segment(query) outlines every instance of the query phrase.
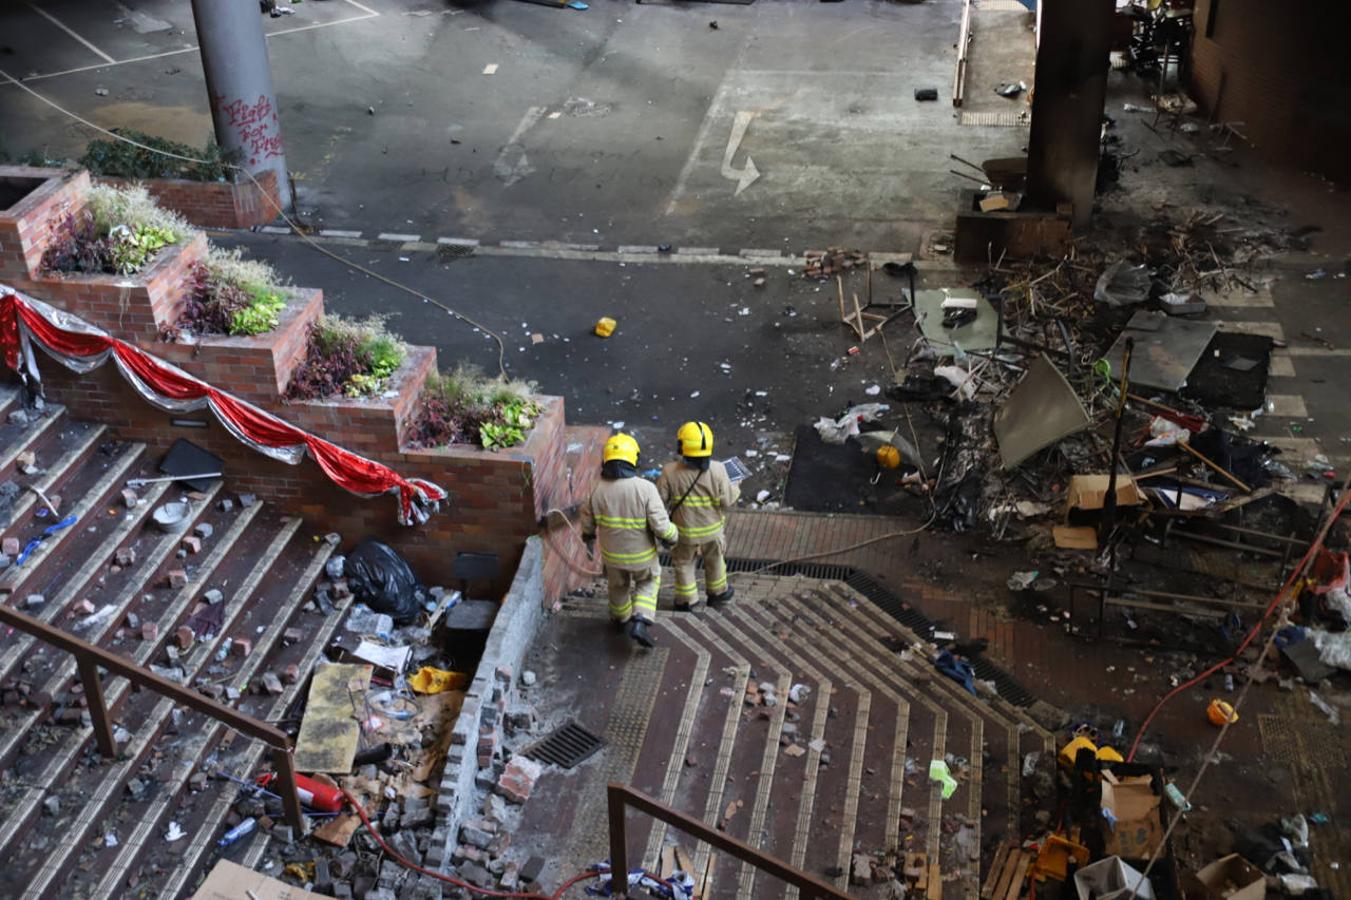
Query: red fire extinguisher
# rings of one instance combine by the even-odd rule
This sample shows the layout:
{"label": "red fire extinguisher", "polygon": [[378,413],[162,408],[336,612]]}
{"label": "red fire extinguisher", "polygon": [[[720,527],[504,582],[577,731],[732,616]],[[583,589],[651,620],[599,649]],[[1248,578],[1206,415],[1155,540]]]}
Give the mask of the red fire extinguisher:
{"label": "red fire extinguisher", "polygon": [[[296,778],[297,792],[302,803],[312,809],[325,812],[340,812],[344,803],[344,796],[340,789],[327,785],[305,776],[297,774]],[[276,774],[270,773],[258,777],[257,784],[268,789],[276,779]]]}

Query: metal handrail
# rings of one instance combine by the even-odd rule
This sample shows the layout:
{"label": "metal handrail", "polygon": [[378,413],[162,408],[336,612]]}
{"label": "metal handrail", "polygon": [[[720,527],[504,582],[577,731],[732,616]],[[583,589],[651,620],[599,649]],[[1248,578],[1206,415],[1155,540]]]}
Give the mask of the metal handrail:
{"label": "metal handrail", "polygon": [[682,813],[627,785],[612,782],[608,785],[607,794],[611,865],[611,892],[614,897],[626,897],[628,864],[625,820],[627,809],[631,807],[699,839],[743,862],[798,888],[803,898],[828,898],[832,900],[849,900],[849,896],[833,886],[712,827],[702,821]]}
{"label": "metal handrail", "polygon": [[132,682],[204,714],[245,735],[262,741],[270,746],[277,777],[270,790],[280,795],[284,805],[287,823],[299,834],[304,833],[304,816],[296,785],[292,740],[286,732],[143,668],[130,661],[19,611],[0,603],[0,621],[75,656],[98,748],[105,757],[117,757],[117,747],[99,673],[101,667]]}

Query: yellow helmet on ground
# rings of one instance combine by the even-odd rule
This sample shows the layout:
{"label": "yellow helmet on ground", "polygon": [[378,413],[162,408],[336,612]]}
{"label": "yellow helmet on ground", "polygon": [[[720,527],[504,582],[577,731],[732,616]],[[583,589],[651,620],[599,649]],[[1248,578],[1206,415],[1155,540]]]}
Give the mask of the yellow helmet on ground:
{"label": "yellow helmet on ground", "polygon": [[603,451],[603,462],[609,462],[615,460],[622,460],[636,466],[640,450],[638,442],[630,435],[623,433],[618,433],[608,438]]}
{"label": "yellow helmet on ground", "polygon": [[713,434],[710,427],[706,423],[690,421],[680,427],[677,433],[678,447],[680,455],[693,458],[708,457],[712,455],[713,449]]}
{"label": "yellow helmet on ground", "polygon": [[885,444],[877,448],[875,456],[879,466],[886,469],[893,469],[899,467],[901,463],[901,456],[898,449],[894,446],[890,444]]}

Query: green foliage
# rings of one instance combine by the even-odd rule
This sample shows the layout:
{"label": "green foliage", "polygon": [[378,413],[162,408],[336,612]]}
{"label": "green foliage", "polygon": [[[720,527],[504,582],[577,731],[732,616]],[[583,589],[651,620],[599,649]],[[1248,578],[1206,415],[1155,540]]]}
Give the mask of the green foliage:
{"label": "green foliage", "polygon": [[279,323],[280,315],[286,304],[286,297],[278,290],[254,289],[249,292],[250,298],[248,305],[235,311],[231,319],[229,330],[230,335],[255,335],[272,331]]}
{"label": "green foliage", "polygon": [[166,156],[120,141],[98,139],[90,141],[79,163],[96,175],[134,179],[157,178],[175,178],[202,181],[228,181],[230,166],[238,161],[238,155],[224,152],[212,140],[199,150],[188,145],[129,129],[114,129],[114,133],[152,148],[181,156],[203,160],[199,163],[192,163]]}
{"label": "green foliage", "polygon": [[177,241],[177,236],[171,231],[163,227],[150,225],[116,225],[109,231],[109,250],[116,273],[127,275],[139,271],[155,253],[164,247]]}
{"label": "green foliage", "polygon": [[175,243],[195,232],[180,216],[157,205],[143,186],[135,185],[123,188],[99,184],[89,190],[87,209],[93,220],[96,233],[101,237],[110,237],[117,226],[125,226],[134,233],[154,233],[166,243]]}
{"label": "green foliage", "polygon": [[173,341],[182,330],[198,334],[257,335],[276,328],[288,300],[288,292],[272,268],[264,262],[245,259],[239,249],[225,250],[212,246],[208,250],[205,260],[194,265],[189,272],[189,295],[182,317],[164,337]]}
{"label": "green foliage", "polygon": [[419,401],[420,409],[410,438],[416,446],[435,447],[458,443],[475,443],[492,450],[508,448],[524,443],[541,409],[533,394],[533,385],[525,382],[486,378],[477,368],[462,365],[448,373],[438,373],[429,378]]}
{"label": "green foliage", "polygon": [[312,330],[306,360],[297,370],[288,389],[288,396],[294,399],[318,399],[340,393],[350,397],[374,396],[384,390],[389,378],[397,371],[407,354],[407,345],[387,331],[383,317],[374,316],[358,321],[336,316],[324,316]]}

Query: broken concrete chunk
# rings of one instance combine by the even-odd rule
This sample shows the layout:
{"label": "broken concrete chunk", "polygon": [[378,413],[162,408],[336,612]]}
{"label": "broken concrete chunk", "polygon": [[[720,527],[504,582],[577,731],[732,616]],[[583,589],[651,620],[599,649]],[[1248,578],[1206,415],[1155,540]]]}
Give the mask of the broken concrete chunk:
{"label": "broken concrete chunk", "polygon": [[139,501],[139,497],[136,491],[129,488],[121,491],[121,499],[125,507],[129,509],[137,506]]}
{"label": "broken concrete chunk", "polygon": [[288,644],[295,644],[302,640],[303,636],[303,632],[298,628],[292,627],[286,629],[283,633],[283,641]]}
{"label": "broken concrete chunk", "polygon": [[0,543],[0,549],[6,556],[15,557],[20,553],[22,548],[19,539],[14,537],[5,537]]}
{"label": "broken concrete chunk", "polygon": [[193,532],[198,537],[204,540],[212,537],[214,530],[212,525],[207,522],[200,522],[194,526]]}
{"label": "broken concrete chunk", "polygon": [[241,508],[248,508],[252,506],[256,503],[256,494],[248,493],[238,495],[238,500]]}
{"label": "broken concrete chunk", "polygon": [[223,593],[221,590],[212,588],[204,593],[203,598],[208,604],[215,605],[221,603],[223,600]]}
{"label": "broken concrete chunk", "polygon": [[117,565],[125,568],[135,564],[137,557],[134,547],[126,547],[117,550],[115,554],[115,562]]}
{"label": "broken concrete chunk", "polygon": [[148,641],[155,641],[158,637],[158,625],[154,622],[144,622],[141,626],[141,635],[143,640]]}
{"label": "broken concrete chunk", "polygon": [[223,499],[218,504],[218,509],[222,512],[228,513],[233,511],[234,507],[234,501],[229,499]]}
{"label": "broken concrete chunk", "polygon": [[265,691],[274,695],[280,695],[284,690],[281,680],[276,673],[268,672],[263,675],[262,680],[262,684]]}
{"label": "broken concrete chunk", "polygon": [[45,602],[45,595],[36,593],[27,595],[25,601],[25,605],[30,608],[40,606]]}

